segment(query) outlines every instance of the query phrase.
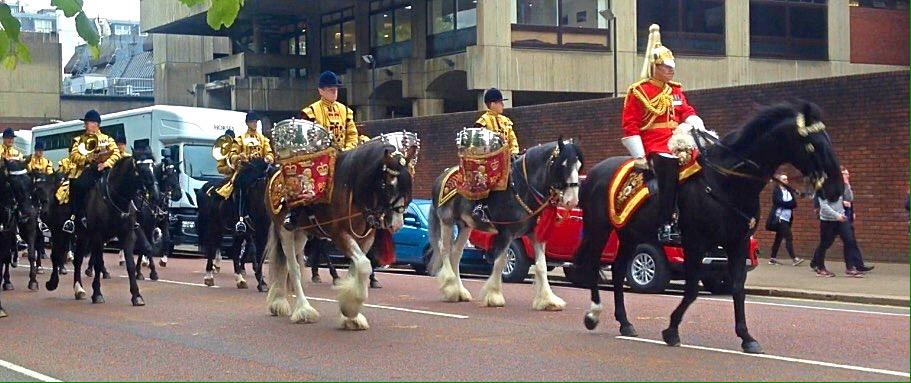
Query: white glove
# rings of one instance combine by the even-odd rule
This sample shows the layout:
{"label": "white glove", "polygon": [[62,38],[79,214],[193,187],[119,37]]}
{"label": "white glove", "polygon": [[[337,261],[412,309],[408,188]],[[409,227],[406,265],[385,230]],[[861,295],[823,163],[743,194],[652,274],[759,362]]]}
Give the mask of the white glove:
{"label": "white glove", "polygon": [[681,125],[686,124],[690,125],[694,129],[701,132],[706,133],[717,139],[720,138],[716,132],[706,129],[703,121],[700,117],[696,115],[692,115],[687,118]]}
{"label": "white glove", "polygon": [[641,136],[636,135],[621,138],[621,142],[627,149],[632,157],[636,158],[635,159],[634,167],[641,169],[647,169],[648,165],[645,159],[645,150],[642,141]]}

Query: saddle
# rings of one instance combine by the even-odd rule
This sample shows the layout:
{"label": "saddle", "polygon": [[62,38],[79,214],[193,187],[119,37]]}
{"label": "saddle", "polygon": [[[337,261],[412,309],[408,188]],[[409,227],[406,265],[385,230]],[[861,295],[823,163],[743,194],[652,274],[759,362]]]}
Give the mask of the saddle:
{"label": "saddle", "polygon": [[471,201],[487,198],[490,192],[507,190],[511,168],[510,154],[506,146],[492,153],[481,155],[460,155],[460,166],[450,168],[445,171],[441,189],[438,198],[438,205],[443,206],[457,194]]}
{"label": "saddle", "polygon": [[[629,220],[643,203],[653,194],[657,191],[657,183],[651,171],[640,170],[635,168],[633,159],[629,159],[619,166],[611,177],[607,190],[607,204],[608,214],[612,225],[617,229],[624,227]],[[702,170],[694,155],[685,163],[680,165],[678,178],[678,182],[682,182],[696,174]]]}

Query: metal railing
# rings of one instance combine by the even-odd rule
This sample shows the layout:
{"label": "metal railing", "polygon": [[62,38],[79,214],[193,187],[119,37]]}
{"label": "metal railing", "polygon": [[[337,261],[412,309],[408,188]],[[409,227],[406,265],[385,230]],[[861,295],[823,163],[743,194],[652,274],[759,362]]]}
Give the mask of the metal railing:
{"label": "metal railing", "polygon": [[64,83],[63,90],[63,94],[90,95],[121,96],[130,97],[152,96],[154,92],[154,79],[148,78],[134,78],[108,77],[102,80],[87,83],[75,89],[71,86],[73,79],[69,79]]}

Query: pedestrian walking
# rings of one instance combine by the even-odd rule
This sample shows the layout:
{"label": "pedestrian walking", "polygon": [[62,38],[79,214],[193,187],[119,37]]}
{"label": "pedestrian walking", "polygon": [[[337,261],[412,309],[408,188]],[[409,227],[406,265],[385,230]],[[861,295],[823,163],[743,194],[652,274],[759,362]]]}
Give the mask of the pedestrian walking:
{"label": "pedestrian walking", "polygon": [[814,254],[810,266],[820,277],[833,277],[836,275],[825,268],[825,253],[833,243],[836,236],[840,237],[844,245],[844,256],[846,267],[846,275],[850,277],[863,277],[865,273],[873,269],[873,266],[867,266],[863,263],[861,252],[858,246],[851,223],[847,214],[845,201],[854,201],[853,191],[847,179],[844,180],[845,190],[843,195],[837,200],[833,202],[828,201],[821,197],[816,197],[819,208],[820,230],[820,242]]}
{"label": "pedestrian walking", "polygon": [[791,265],[797,266],[803,263],[805,260],[795,256],[793,245],[793,238],[791,229],[793,221],[793,210],[797,208],[797,197],[799,193],[789,186],[788,175],[781,174],[776,177],[780,184],[773,190],[773,204],[766,225],[766,229],[776,233],[770,255],[769,264],[774,265],[783,264],[777,258],[778,251],[783,241],[787,251],[792,260]]}

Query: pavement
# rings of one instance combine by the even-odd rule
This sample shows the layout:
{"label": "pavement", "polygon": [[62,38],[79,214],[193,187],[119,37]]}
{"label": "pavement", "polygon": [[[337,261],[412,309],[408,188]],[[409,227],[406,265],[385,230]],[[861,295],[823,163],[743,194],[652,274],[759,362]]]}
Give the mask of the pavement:
{"label": "pavement", "polygon": [[[646,380],[909,381],[911,367],[908,308],[770,297],[748,297],[746,308],[751,333],[762,345],[766,354],[757,356],[740,353],[740,341],[734,334],[730,298],[703,295],[688,311],[680,330],[684,347],[667,347],[660,342],[660,331],[667,326],[668,315],[680,301],[679,294],[627,294],[627,309],[641,337],[621,338],[611,314],[613,300],[602,290],[605,308],[600,327],[591,332],[582,327],[582,318],[589,305],[589,292],[555,283],[554,292],[568,302],[562,312],[538,312],[531,309],[532,284],[504,284],[505,308],[484,308],[475,303],[442,303],[435,279],[407,272],[377,273],[384,288],[371,291],[364,312],[372,328],[361,332],[338,331],[336,295],[329,284],[304,283],[304,290],[322,316],[316,324],[293,324],[285,317],[271,317],[265,307],[265,293],[234,288],[232,274],[218,274],[216,288],[202,286],[202,259],[172,259],[167,268],[159,269],[162,280],[139,282],[146,307],[131,307],[125,271],[116,265],[116,254],[105,257],[114,279],[102,281],[107,304],[73,300],[70,273],[57,291],[26,291],[27,269],[15,268],[11,276],[18,290],[0,293],[9,317],[0,320],[0,381],[108,380],[153,381],[190,380],[520,380],[539,381]],[[465,286],[478,298],[483,279],[465,279]]]}

